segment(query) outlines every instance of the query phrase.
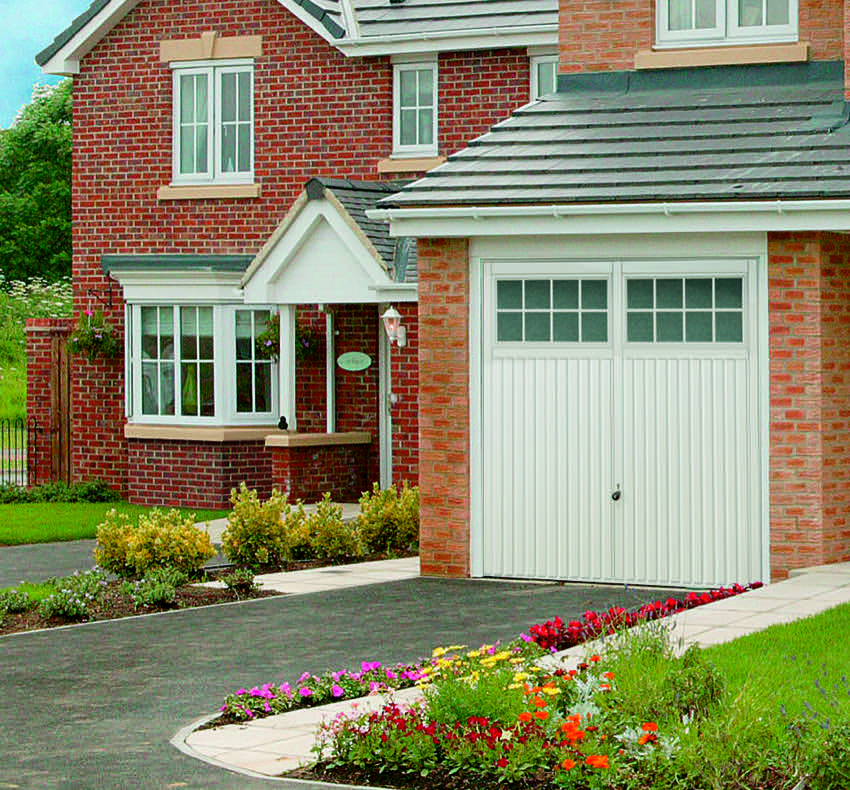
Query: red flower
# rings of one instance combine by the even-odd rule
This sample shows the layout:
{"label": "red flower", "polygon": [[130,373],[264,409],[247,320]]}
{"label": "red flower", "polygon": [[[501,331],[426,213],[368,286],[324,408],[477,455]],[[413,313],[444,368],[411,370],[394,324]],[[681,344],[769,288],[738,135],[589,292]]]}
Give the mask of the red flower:
{"label": "red flower", "polygon": [[497,760],[496,764],[498,767],[503,768],[507,766],[508,764],[508,760],[504,757]]}
{"label": "red flower", "polygon": [[642,725],[642,729],[646,732],[658,732],[658,727],[657,723],[651,722],[647,722]]}
{"label": "red flower", "polygon": [[560,765],[564,770],[569,770],[573,769],[576,765],[575,761],[568,758],[563,761]]}

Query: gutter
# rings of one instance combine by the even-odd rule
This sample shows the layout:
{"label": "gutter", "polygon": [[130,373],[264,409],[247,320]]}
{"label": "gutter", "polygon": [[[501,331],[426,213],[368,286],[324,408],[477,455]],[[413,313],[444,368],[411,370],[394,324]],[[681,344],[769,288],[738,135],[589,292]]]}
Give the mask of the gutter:
{"label": "gutter", "polygon": [[[552,43],[557,43],[558,24],[548,23],[543,25],[530,25],[510,27],[472,28],[453,31],[446,30],[430,33],[387,34],[378,36],[363,36],[358,27],[356,36],[349,36],[333,43],[338,49],[348,55],[371,55],[391,52],[393,45],[416,43],[420,44],[420,49],[427,42],[435,43],[442,41],[451,42],[453,46],[455,41],[479,37],[495,39],[497,43],[501,39],[509,39],[512,46],[516,38],[528,36],[552,36]],[[433,52],[434,46],[423,48]]]}

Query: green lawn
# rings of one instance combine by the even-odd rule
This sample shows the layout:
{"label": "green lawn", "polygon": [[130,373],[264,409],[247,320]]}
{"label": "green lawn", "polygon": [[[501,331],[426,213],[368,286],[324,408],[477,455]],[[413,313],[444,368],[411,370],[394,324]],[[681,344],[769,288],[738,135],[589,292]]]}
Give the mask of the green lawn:
{"label": "green lawn", "polygon": [[[95,538],[98,525],[102,522],[107,511],[113,507],[135,519],[139,514],[147,512],[151,509],[122,502],[100,503],[51,503],[0,504],[0,545],[13,545]],[[181,509],[183,513],[195,512],[197,521],[211,520],[226,516],[228,511],[196,510]]]}

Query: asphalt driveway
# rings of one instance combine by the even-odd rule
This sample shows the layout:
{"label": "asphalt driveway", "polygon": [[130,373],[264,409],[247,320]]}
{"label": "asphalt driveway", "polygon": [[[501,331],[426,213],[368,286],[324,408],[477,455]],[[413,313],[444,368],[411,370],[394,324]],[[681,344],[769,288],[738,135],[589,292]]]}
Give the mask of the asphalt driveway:
{"label": "asphalt driveway", "polygon": [[617,587],[454,580],[416,579],[385,584],[249,602],[2,637],[0,647],[0,788],[99,790],[182,788],[247,788],[281,786],[277,782],[253,779],[210,766],[182,754],[167,743],[179,728],[217,709],[225,694],[244,685],[295,678],[304,672],[357,666],[361,660],[408,661],[428,654],[438,644],[462,643],[476,646],[486,641],[512,638],[531,624],[555,616],[576,617],[589,608],[629,605],[671,594],[669,590],[655,591]]}

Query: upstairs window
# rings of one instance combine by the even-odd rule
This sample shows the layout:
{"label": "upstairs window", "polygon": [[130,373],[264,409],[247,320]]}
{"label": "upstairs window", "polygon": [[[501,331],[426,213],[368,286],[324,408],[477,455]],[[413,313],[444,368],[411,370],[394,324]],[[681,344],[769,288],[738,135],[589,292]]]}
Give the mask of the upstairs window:
{"label": "upstairs window", "polygon": [[253,66],[251,62],[234,61],[230,62],[218,62],[214,65],[182,65],[174,68],[174,119],[173,182],[180,184],[229,183],[249,183],[253,181]]}
{"label": "upstairs window", "polygon": [[797,40],[797,0],[659,0],[657,5],[658,15],[658,44],[687,45],[764,43]]}
{"label": "upstairs window", "polygon": [[547,55],[530,58],[530,74],[531,100],[535,100],[545,95],[557,92],[557,77],[558,55]]}
{"label": "upstairs window", "polygon": [[438,152],[437,137],[437,63],[408,63],[394,65],[394,85],[393,154],[400,156],[436,156]]}

